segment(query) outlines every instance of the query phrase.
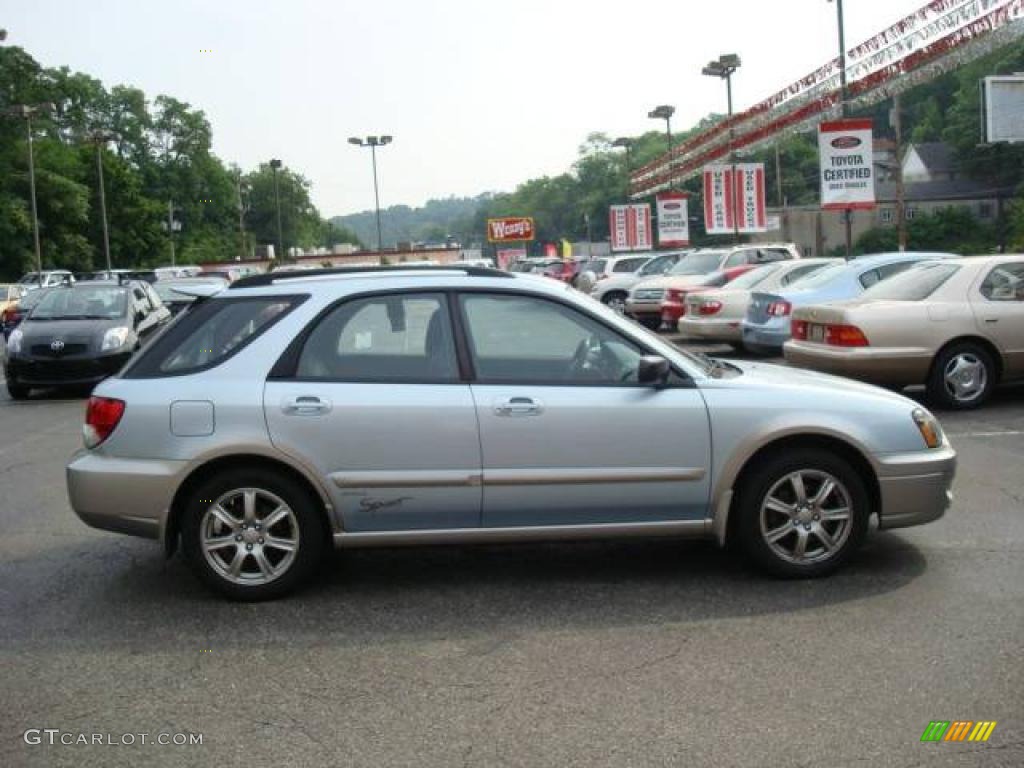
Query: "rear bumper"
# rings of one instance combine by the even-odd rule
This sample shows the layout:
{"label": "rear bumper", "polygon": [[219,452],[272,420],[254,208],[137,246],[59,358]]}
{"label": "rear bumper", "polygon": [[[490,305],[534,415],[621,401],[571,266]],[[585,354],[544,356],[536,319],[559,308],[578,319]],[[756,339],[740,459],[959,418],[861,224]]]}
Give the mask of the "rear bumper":
{"label": "rear bumper", "polygon": [[87,384],[94,384],[116,373],[127,363],[131,356],[131,352],[120,353],[89,358],[44,359],[36,358],[12,357],[7,360],[5,367],[6,379],[28,386],[42,387]]}
{"label": "rear bumper", "polygon": [[732,342],[742,342],[741,320],[696,320],[684,315],[678,322],[678,330],[680,334],[693,338]]}
{"label": "rear bumper", "polygon": [[790,340],[784,344],[784,353],[787,361],[797,366],[876,383],[908,385],[922,383],[927,377],[932,358],[931,351],[918,348],[838,348],[802,341]]}
{"label": "rear bumper", "polygon": [[956,453],[948,444],[938,449],[907,454],[894,454],[875,456],[881,499],[881,508],[879,512],[879,528],[890,529],[919,525],[933,521],[943,516],[953,500],[952,486],[956,470]]}
{"label": "rear bumper", "polygon": [[81,450],[74,455],[66,470],[67,488],[71,507],[82,521],[95,528],[153,539],[162,539],[172,500],[187,462],[181,461],[127,459],[108,456],[92,451]]}
{"label": "rear bumper", "polygon": [[791,332],[788,326],[783,329],[775,329],[756,326],[744,322],[741,327],[742,343],[755,347],[781,349],[786,341],[790,339]]}

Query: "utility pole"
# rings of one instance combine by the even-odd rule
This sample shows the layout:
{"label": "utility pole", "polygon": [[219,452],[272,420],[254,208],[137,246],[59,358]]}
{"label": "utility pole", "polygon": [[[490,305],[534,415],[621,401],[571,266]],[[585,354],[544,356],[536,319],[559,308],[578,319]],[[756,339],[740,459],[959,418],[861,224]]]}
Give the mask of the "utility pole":
{"label": "utility pole", "polygon": [[167,226],[169,237],[170,246],[171,266],[175,266],[176,261],[174,238],[174,222],[173,213],[174,211],[173,200],[169,200],[168,205],[168,219]]}
{"label": "utility pole", "polygon": [[276,158],[271,160],[269,164],[273,172],[274,190],[275,195],[278,248],[280,252],[277,258],[284,259],[282,219],[278,178],[278,171],[282,166],[281,160]]}
{"label": "utility pole", "polygon": [[[847,86],[845,28],[844,21],[843,0],[835,0],[837,7],[837,15],[839,50],[840,100],[840,113],[843,118],[847,117],[849,113],[847,101]],[[845,244],[846,259],[850,260],[852,256],[852,211],[849,207],[844,212]]]}
{"label": "utility pole", "polygon": [[88,136],[89,140],[95,144],[97,153],[98,189],[101,213],[103,241],[106,269],[109,273],[112,269],[112,263],[110,251],[108,219],[105,196],[105,187],[102,154],[103,146],[109,141],[116,140],[117,134],[101,131],[94,131]]}
{"label": "utility pole", "polygon": [[896,209],[898,240],[898,248],[901,253],[907,250],[907,234],[905,208],[905,187],[902,163],[903,155],[901,101],[901,95],[897,92],[893,97],[892,124],[894,129],[896,146],[895,154],[896,164],[896,190],[897,200]]}
{"label": "utility pole", "polygon": [[236,177],[236,183],[238,203],[238,217],[240,241],[240,246],[239,257],[241,261],[247,259],[246,238],[244,220],[245,209],[243,198],[243,190],[242,175],[240,171]]}
{"label": "utility pole", "polygon": [[740,241],[738,219],[738,183],[736,168],[735,139],[735,129],[731,123],[733,115],[733,99],[731,78],[741,65],[741,58],[736,54],[724,54],[704,67],[702,71],[703,75],[726,80],[729,127],[729,162],[732,181],[731,186],[730,203],[734,227],[734,241],[737,245]]}
{"label": "utility pole", "polygon": [[783,240],[787,240],[787,223],[786,206],[783,186],[782,167],[780,145],[777,141],[774,148],[775,160],[776,192],[776,203],[780,213],[780,217],[781,235]]}
{"label": "utility pole", "polygon": [[47,102],[34,105],[13,105],[2,111],[3,116],[24,119],[26,123],[28,154],[30,201],[30,207],[32,216],[34,251],[38,278],[40,287],[42,287],[42,273],[41,246],[37,206],[34,161],[34,141],[32,125],[32,117],[41,112],[53,112],[56,108],[53,103]]}
{"label": "utility pole", "polygon": [[377,147],[385,147],[395,139],[390,136],[368,136],[364,139],[354,136],[347,141],[355,147],[369,147],[373,163],[373,195],[374,207],[377,212],[377,254],[384,250],[384,245],[381,233],[380,218],[380,193],[377,183]]}

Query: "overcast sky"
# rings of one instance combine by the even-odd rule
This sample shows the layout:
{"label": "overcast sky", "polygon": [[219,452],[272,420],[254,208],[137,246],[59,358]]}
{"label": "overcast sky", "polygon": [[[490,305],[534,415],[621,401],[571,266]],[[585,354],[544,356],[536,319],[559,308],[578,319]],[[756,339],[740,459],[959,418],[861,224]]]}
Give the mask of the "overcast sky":
{"label": "overcast sky", "polygon": [[[108,86],[124,83],[142,88],[151,99],[164,92],[203,110],[212,124],[216,154],[247,169],[274,156],[312,180],[314,202],[327,217],[372,208],[373,194],[369,152],[346,144],[349,135],[392,134],[395,142],[378,154],[382,204],[421,204],[430,198],[511,189],[525,179],[567,171],[587,133],[634,134],[659,126],[645,116],[658,103],[676,106],[674,125],[684,128],[711,111],[725,111],[725,84],[699,74],[703,64],[723,53],[740,53],[744,65],[734,79],[736,108],[740,111],[827,61],[836,51],[835,5],[824,0],[543,0],[278,0],[0,0],[0,27],[8,28],[8,44],[22,46],[45,66],[65,65],[101,79]],[[847,37],[850,47],[925,4],[926,0],[846,0]]]}

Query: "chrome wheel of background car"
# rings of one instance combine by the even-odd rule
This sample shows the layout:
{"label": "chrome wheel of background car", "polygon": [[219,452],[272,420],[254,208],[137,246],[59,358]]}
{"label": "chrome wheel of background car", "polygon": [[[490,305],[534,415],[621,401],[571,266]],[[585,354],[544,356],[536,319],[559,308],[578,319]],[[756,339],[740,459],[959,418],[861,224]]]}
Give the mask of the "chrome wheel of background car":
{"label": "chrome wheel of background car", "polygon": [[977,355],[965,351],[953,357],[946,365],[943,372],[943,380],[946,391],[953,400],[959,403],[969,403],[980,397],[986,390],[988,382],[988,372],[984,363]]}
{"label": "chrome wheel of background car", "polygon": [[200,545],[206,561],[219,576],[233,583],[249,586],[268,584],[286,573],[294,561],[300,545],[299,525],[295,513],[287,503],[271,492],[256,488],[238,488],[225,493],[213,502],[203,515],[200,524]]}
{"label": "chrome wheel of background car", "polygon": [[827,560],[841,550],[852,531],[853,503],[850,493],[839,479],[826,471],[807,469],[789,473],[776,482],[765,496],[760,509],[760,532],[765,542],[774,555],[788,562],[803,565]]}
{"label": "chrome wheel of background car", "polygon": [[611,295],[613,296],[605,297],[604,304],[614,311],[619,314],[624,314],[626,303],[625,297],[618,295]]}

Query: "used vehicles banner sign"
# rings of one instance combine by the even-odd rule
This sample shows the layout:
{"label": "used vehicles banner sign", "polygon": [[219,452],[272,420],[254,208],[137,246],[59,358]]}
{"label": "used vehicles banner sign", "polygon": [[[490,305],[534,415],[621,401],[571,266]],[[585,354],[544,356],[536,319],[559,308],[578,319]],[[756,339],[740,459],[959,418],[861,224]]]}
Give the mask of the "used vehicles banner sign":
{"label": "used vehicles banner sign", "polygon": [[821,207],[826,210],[869,209],[875,206],[872,123],[869,119],[822,122],[819,127],[819,142],[821,185]]}
{"label": "used vehicles banner sign", "polygon": [[650,204],[626,204],[610,206],[610,217],[611,251],[643,251],[652,250],[651,213]]}
{"label": "used vehicles banner sign", "polygon": [[707,234],[748,234],[768,231],[766,208],[765,175],[764,165],[760,163],[744,163],[740,164],[713,164],[704,168],[704,189],[705,225]]}
{"label": "used vehicles banner sign", "polygon": [[688,194],[680,192],[664,192],[657,195],[658,243],[661,248],[682,247],[690,245],[688,206]]}

